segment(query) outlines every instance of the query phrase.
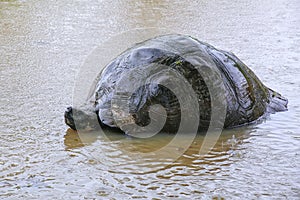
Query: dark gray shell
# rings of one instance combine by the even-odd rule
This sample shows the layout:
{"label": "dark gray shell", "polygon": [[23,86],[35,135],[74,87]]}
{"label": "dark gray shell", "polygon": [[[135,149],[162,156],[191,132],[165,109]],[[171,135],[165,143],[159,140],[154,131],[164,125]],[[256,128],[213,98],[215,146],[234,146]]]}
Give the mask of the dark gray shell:
{"label": "dark gray shell", "polygon": [[151,81],[145,81],[145,84],[134,91],[129,99],[129,111],[132,117],[130,122],[126,119],[123,120],[123,124],[116,123],[112,110],[112,100],[116,95],[116,89],[122,77],[127,75],[130,70],[136,70],[136,73],[131,75],[125,82],[123,80],[121,88],[132,87],[139,78],[144,73],[156,74],[156,76],[165,76],[158,70],[159,68],[152,67],[149,73],[149,66],[154,66],[158,65],[163,66],[177,72],[186,79],[193,89],[198,99],[199,107],[199,130],[204,130],[208,127],[211,117],[211,96],[206,82],[212,75],[206,72],[215,67],[223,82],[225,89],[225,93],[221,99],[227,104],[225,123],[224,128],[234,127],[250,123],[258,119],[266,113],[273,113],[279,111],[283,111],[287,109],[287,100],[279,94],[263,85],[262,83],[252,71],[233,54],[225,51],[219,50],[207,44],[188,36],[178,35],[165,35],[148,40],[139,44],[129,49],[112,61],[104,70],[101,75],[95,91],[95,103],[94,107],[102,124],[112,127],[122,128],[121,126],[133,122],[140,126],[145,126],[150,123],[149,110],[150,106],[156,104],[160,104],[166,109],[167,117],[163,130],[167,132],[176,132],[180,123],[182,110],[184,106],[179,104],[177,97],[172,91],[162,85],[151,83]]}

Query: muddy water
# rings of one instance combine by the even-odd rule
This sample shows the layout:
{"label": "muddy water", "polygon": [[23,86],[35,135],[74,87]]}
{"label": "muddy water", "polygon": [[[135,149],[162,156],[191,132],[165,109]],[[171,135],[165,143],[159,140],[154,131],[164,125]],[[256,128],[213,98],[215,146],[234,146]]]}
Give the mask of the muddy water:
{"label": "muddy water", "polygon": [[[300,28],[300,5],[298,0],[233,1],[169,1],[165,0],[133,1],[10,1],[0,0],[0,7],[0,114],[0,199],[7,199],[141,199],[210,199],[214,198],[237,199],[300,199],[300,120],[300,104],[299,100],[300,84]],[[185,153],[174,162],[164,158],[150,159],[144,158],[138,159],[130,157],[130,152],[151,152],[169,142],[171,136],[162,136],[146,142],[111,132],[110,139],[91,133],[82,136],[68,129],[63,123],[63,114],[65,107],[72,104],[72,96],[76,75],[82,64],[93,49],[116,34],[138,27],[163,27],[179,33],[189,34],[222,49],[232,51],[253,69],[265,84],[286,96],[289,100],[289,111],[270,116],[268,120],[261,123],[240,129],[229,130],[224,132],[211,152],[204,156],[197,155],[204,136],[198,136]],[[180,146],[170,148],[170,154],[180,150]],[[151,170],[155,166],[166,166],[157,170]],[[186,139],[182,138],[182,146]]]}

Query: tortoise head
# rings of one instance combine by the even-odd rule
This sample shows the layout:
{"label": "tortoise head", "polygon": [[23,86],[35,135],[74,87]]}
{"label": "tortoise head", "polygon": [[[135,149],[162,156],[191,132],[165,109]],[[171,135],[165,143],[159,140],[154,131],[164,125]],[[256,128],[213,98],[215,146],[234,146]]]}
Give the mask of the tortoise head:
{"label": "tortoise head", "polygon": [[97,115],[98,114],[94,111],[90,110],[80,110],[75,108],[69,107],[68,107],[64,115],[65,119],[65,123],[71,128],[75,130],[87,130],[85,131],[96,130],[98,127],[99,129],[99,123]]}

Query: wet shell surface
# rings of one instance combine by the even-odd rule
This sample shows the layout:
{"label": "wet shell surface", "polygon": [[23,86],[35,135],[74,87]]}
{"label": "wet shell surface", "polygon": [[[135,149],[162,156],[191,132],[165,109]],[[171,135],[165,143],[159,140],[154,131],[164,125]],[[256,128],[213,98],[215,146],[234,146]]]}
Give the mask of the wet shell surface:
{"label": "wet shell surface", "polygon": [[[68,108],[65,114],[65,120],[67,125],[74,129],[83,129],[87,126],[91,127],[96,116],[98,122],[103,126],[120,128],[125,133],[139,131],[148,131],[159,127],[161,131],[174,133],[183,128],[195,127],[199,131],[207,130],[213,120],[219,120],[222,127],[229,128],[248,124],[254,122],[261,117],[267,114],[287,110],[287,99],[265,86],[249,68],[232,53],[217,49],[192,37],[183,35],[164,35],[144,41],[128,49],[116,58],[102,71],[97,84],[93,93],[94,103],[90,105],[90,109]],[[149,129],[141,129],[146,126]]]}

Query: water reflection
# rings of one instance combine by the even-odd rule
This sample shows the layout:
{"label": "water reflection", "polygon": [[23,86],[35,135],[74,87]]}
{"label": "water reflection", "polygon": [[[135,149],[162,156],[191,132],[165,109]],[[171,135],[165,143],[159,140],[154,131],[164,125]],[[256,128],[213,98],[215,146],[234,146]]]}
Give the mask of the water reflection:
{"label": "water reflection", "polygon": [[[184,168],[189,170],[190,175],[211,173],[215,173],[222,170],[222,166],[228,166],[234,161],[229,158],[240,158],[243,156],[240,151],[246,141],[255,130],[250,127],[245,128],[240,128],[229,130],[225,130],[212,150],[206,155],[200,155],[199,151],[204,140],[205,136],[201,135],[197,135],[193,142],[185,152],[177,159],[173,161],[171,155],[175,153],[185,146],[185,142],[190,140],[186,138],[181,138],[181,142],[179,146],[171,147],[162,154],[156,154],[157,150],[167,145],[173,139],[174,135],[170,134],[161,134],[155,137],[144,139],[133,138],[125,135],[123,133],[106,130],[104,136],[98,132],[91,132],[81,133],[68,129],[64,138],[64,143],[67,150],[71,150],[75,148],[83,148],[89,152],[91,158],[98,160],[103,165],[107,165],[111,172],[116,173],[126,174],[130,173],[135,174],[141,174],[157,172],[163,170],[176,168],[180,169]],[[183,176],[188,175],[184,172]],[[147,155],[152,152],[151,156]]]}
{"label": "water reflection", "polygon": [[[299,95],[299,62],[300,58],[299,45],[299,0],[234,1],[232,4],[224,1],[172,1],[168,0],[160,1],[30,1],[19,0],[11,1],[0,0],[0,92],[0,134],[0,198],[21,199],[29,199],[41,197],[51,199],[79,198],[84,199],[126,199],[130,198],[147,199],[153,198],[160,199],[210,199],[217,196],[240,199],[299,199],[300,184],[299,173],[300,154],[299,121],[300,114]],[[137,150],[142,153],[151,151],[156,148],[155,142],[163,146],[167,140],[143,142],[116,134],[110,141],[98,135],[89,135],[83,140],[74,132],[66,130],[62,115],[66,106],[71,105],[75,74],[93,48],[114,35],[134,27],[157,26],[192,35],[217,47],[234,52],[253,69],[266,85],[280,92],[290,100],[289,111],[271,116],[267,122],[245,130],[230,130],[227,135],[222,135],[211,153],[201,158],[196,154],[203,139],[199,136],[193,145],[177,160],[158,172],[139,175],[133,173],[163,163],[169,164],[169,160],[147,160],[144,166],[136,167],[137,161],[130,157],[130,150]],[[107,164],[114,160],[118,170],[110,169]],[[91,152],[96,154],[91,160]]]}

